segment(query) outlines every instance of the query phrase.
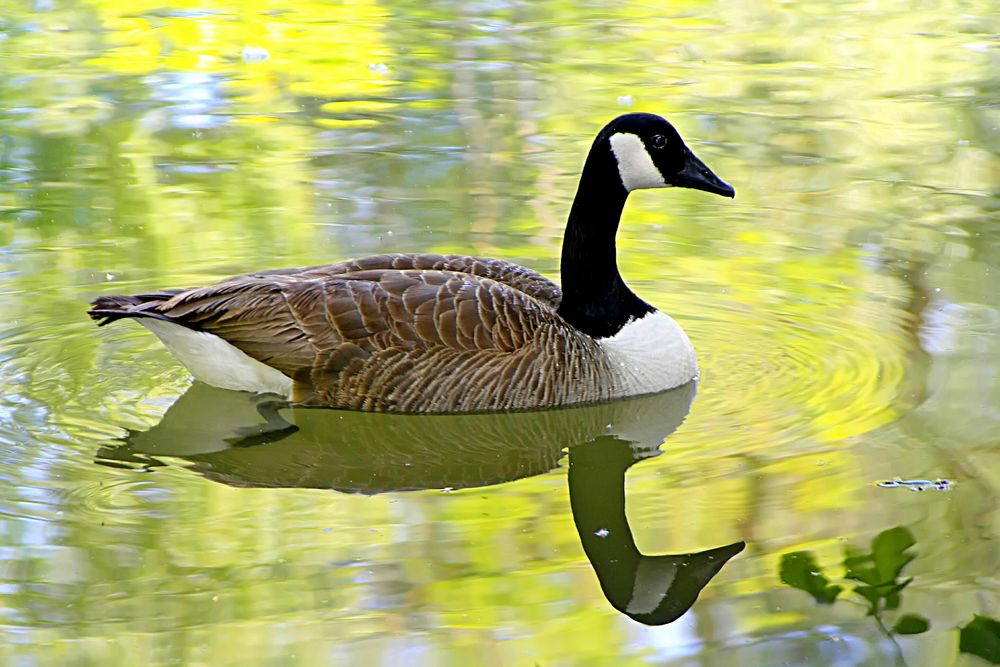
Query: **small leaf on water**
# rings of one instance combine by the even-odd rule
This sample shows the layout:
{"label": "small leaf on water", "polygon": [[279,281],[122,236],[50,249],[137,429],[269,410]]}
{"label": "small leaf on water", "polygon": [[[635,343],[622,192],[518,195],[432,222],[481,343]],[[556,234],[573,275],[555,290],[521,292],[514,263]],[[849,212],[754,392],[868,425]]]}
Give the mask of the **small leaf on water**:
{"label": "small leaf on water", "polygon": [[818,602],[822,604],[832,604],[843,588],[837,585],[831,585],[816,562],[815,557],[811,552],[801,551],[786,554],[782,556],[780,568],[780,578],[785,583],[808,593]]}
{"label": "small leaf on water", "polygon": [[961,628],[959,648],[960,652],[978,656],[993,664],[1000,664],[1000,621],[989,617],[976,615],[967,625]]}
{"label": "small leaf on water", "polygon": [[882,532],[872,540],[872,552],[867,554],[850,545],[845,546],[844,566],[846,570],[845,577],[876,587],[881,587],[894,584],[902,570],[915,556],[904,552],[915,544],[912,533],[904,527],[900,526]]}
{"label": "small leaf on water", "polygon": [[896,583],[887,588],[879,588],[885,599],[885,608],[889,610],[894,610],[899,607],[901,599],[900,592],[913,581],[913,576],[902,582]]}
{"label": "small leaf on water", "polygon": [[882,582],[889,582],[898,577],[904,566],[914,559],[914,555],[904,553],[907,549],[914,546],[916,542],[911,532],[905,527],[900,526],[884,531],[875,537],[872,543],[872,554],[875,564],[875,568]]}
{"label": "small leaf on water", "polygon": [[879,584],[878,575],[872,566],[873,560],[872,555],[863,553],[855,546],[849,544],[844,547],[845,558],[843,562],[845,569],[845,578],[855,580],[873,586]]}
{"label": "small leaf on water", "polygon": [[893,628],[893,632],[902,635],[911,635],[920,634],[927,631],[930,626],[929,620],[919,615],[913,614],[903,614],[897,621]]}
{"label": "small leaf on water", "polygon": [[869,602],[870,606],[868,611],[868,615],[875,615],[878,610],[878,602],[882,596],[876,588],[871,586],[857,586],[854,590],[855,593],[863,597]]}

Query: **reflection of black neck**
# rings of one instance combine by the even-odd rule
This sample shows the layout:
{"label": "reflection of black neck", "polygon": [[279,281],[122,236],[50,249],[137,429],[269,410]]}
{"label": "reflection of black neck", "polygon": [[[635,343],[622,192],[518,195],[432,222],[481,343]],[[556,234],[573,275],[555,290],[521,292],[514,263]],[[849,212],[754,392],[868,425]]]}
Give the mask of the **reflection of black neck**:
{"label": "reflection of black neck", "polygon": [[561,265],[562,300],[558,312],[566,321],[579,330],[595,338],[614,335],[631,319],[640,318],[653,309],[632,292],[622,279],[617,266],[615,238],[628,193],[623,186],[614,155],[606,138],[600,135],[592,147],[584,166],[577,192],[569,216],[563,242]]}
{"label": "reflection of black neck", "polygon": [[615,608],[637,621],[650,625],[660,625],[674,621],[689,609],[702,589],[727,561],[742,550],[746,544],[740,542],[697,553],[675,555],[647,556],[640,553],[635,544],[625,511],[625,472],[637,459],[629,443],[613,436],[605,436],[569,449],[569,493],[574,520],[585,551],[597,575],[606,597]]}

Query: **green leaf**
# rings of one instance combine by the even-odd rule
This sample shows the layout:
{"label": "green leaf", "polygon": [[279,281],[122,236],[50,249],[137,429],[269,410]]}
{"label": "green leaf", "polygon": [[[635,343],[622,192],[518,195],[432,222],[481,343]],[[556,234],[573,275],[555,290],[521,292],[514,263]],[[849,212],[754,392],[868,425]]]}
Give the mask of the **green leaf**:
{"label": "green leaf", "polygon": [[844,549],[845,557],[843,564],[846,570],[845,577],[854,580],[873,586],[879,584],[878,575],[873,566],[874,561],[872,555],[864,553],[852,545],[845,545]]}
{"label": "green leaf", "polygon": [[959,648],[960,652],[978,656],[993,664],[1000,664],[1000,621],[988,617],[976,615],[967,625],[961,628]]}
{"label": "green leaf", "polygon": [[902,635],[911,635],[920,634],[927,631],[930,626],[929,620],[919,615],[913,614],[903,614],[897,621],[893,628],[893,632]]}
{"label": "green leaf", "polygon": [[877,588],[870,586],[856,586],[853,592],[861,596],[867,600],[869,605],[868,615],[874,615],[878,613],[878,605],[879,601],[882,597]]}
{"label": "green leaf", "polygon": [[883,532],[875,537],[872,544],[872,555],[875,563],[875,567],[881,582],[893,581],[898,577],[905,565],[914,559],[915,555],[903,553],[916,543],[912,534],[907,528],[900,526]]}
{"label": "green leaf", "polygon": [[[912,533],[904,527],[900,526],[882,532],[872,540],[872,553],[866,554],[851,546],[846,546],[844,564],[846,571],[845,577],[875,587],[882,587],[895,584],[895,580],[904,568],[915,556],[904,552],[916,543]],[[883,597],[894,591],[882,590]]]}
{"label": "green leaf", "polygon": [[912,576],[904,581],[891,586],[884,590],[882,592],[885,599],[885,607],[889,610],[894,610],[899,607],[901,599],[900,592],[913,581]]}
{"label": "green leaf", "polygon": [[782,555],[780,567],[780,578],[786,584],[809,593],[819,604],[832,604],[843,589],[838,585],[831,585],[818,565],[812,552],[801,551]]}

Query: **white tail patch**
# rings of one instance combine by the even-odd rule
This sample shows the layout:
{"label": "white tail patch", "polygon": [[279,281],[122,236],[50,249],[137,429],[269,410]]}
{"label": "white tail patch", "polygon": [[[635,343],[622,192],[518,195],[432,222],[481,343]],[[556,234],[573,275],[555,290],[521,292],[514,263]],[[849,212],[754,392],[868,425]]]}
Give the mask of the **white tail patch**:
{"label": "white tail patch", "polygon": [[598,340],[610,363],[617,386],[616,396],[631,396],[659,392],[685,384],[696,377],[698,372],[696,354],[687,336],[678,324],[665,313],[655,311],[625,325],[615,336]]}
{"label": "white tail patch", "polygon": [[637,135],[629,133],[616,133],[610,137],[611,147],[616,159],[623,184],[627,191],[644,188],[659,188],[668,187],[661,173],[654,163],[641,139]]}
{"label": "white tail patch", "polygon": [[260,393],[273,393],[291,399],[293,380],[281,372],[254,359],[216,335],[193,330],[178,324],[150,318],[139,318],[139,322],[156,335],[172,354],[199,380],[214,387]]}

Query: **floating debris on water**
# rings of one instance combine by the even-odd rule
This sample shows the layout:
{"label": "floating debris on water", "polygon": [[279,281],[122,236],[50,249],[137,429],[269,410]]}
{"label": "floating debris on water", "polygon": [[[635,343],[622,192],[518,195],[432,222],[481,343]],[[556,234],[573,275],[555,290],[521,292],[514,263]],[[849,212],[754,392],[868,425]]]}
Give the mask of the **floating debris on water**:
{"label": "floating debris on water", "polygon": [[925,480],[905,480],[898,478],[877,482],[876,485],[882,488],[906,488],[912,491],[923,491],[927,489],[935,489],[941,491],[949,491],[955,483],[947,479]]}
{"label": "floating debris on water", "polygon": [[246,63],[258,63],[267,61],[270,57],[269,52],[264,47],[248,45],[244,47],[242,54],[242,60]]}

